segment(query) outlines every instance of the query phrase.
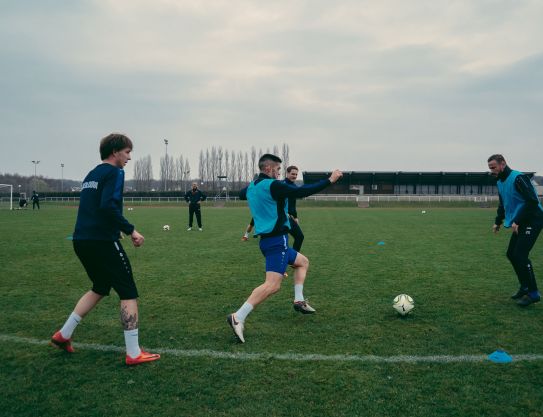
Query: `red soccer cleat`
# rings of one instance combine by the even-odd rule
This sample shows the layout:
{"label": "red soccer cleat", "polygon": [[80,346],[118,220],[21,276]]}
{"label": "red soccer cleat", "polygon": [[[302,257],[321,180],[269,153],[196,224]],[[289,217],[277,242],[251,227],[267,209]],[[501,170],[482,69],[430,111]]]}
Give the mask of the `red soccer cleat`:
{"label": "red soccer cleat", "polygon": [[74,350],[71,343],[71,339],[65,339],[62,335],[60,331],[58,331],[51,337],[50,344],[50,345],[58,349],[64,350],[65,351],[69,353],[73,353],[75,351]]}
{"label": "red soccer cleat", "polygon": [[126,355],[126,364],[129,365],[136,365],[148,362],[154,361],[160,359],[160,355],[152,353],[146,352],[142,350],[139,356],[135,358],[133,358],[128,355]]}

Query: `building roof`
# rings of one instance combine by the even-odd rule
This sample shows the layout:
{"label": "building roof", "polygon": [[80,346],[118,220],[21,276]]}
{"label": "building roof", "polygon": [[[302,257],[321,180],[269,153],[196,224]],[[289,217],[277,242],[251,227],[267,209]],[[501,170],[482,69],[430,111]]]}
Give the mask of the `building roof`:
{"label": "building roof", "polygon": [[[442,183],[453,184],[483,184],[492,185],[496,183],[495,178],[491,176],[488,171],[478,172],[447,172],[401,171],[344,171],[343,181],[347,181],[351,183],[378,183],[382,182],[398,184],[411,184],[415,183],[426,184],[438,184]],[[304,182],[309,183],[315,182],[330,175],[330,171],[304,171],[303,176]],[[530,178],[535,174],[532,172],[525,172]]]}

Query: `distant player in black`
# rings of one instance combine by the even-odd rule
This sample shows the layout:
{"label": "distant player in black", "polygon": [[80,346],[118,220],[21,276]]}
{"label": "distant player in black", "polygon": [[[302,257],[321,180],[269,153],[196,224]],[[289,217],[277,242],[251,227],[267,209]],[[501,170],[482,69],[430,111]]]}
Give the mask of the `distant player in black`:
{"label": "distant player in black", "polygon": [[126,349],[126,365],[134,365],[159,359],[161,355],[144,352],[139,346],[137,290],[133,277],[130,262],[119,240],[121,231],[130,236],[134,246],[139,248],[144,242],[144,238],[123,216],[122,211],[123,207],[124,167],[131,158],[132,143],[129,138],[121,134],[111,134],[100,141],[100,152],[102,163],[89,172],[82,185],[78,214],[73,237],[73,247],[93,284],[92,289],[83,295],[62,328],[51,337],[51,344],[70,353],[74,351],[71,342],[72,333],[83,317],[91,311],[103,297],[108,296],[112,287],[117,293],[121,301],[121,319],[124,329]]}
{"label": "distant player in black", "polygon": [[201,208],[200,202],[206,200],[206,195],[200,190],[199,190],[196,182],[192,182],[192,189],[188,191],[185,195],[185,199],[189,204],[189,223],[187,231],[191,231],[192,229],[194,214],[196,214],[197,223],[198,225],[199,231],[202,231]]}
{"label": "distant player in black", "polygon": [[[255,219],[251,218],[250,222],[247,227],[245,232],[241,239],[243,241],[247,241],[249,237],[249,235],[252,231],[254,227],[254,220]],[[259,237],[256,235],[254,235],[254,237]]]}
{"label": "distant player in black", "polygon": [[[304,235],[299,225],[299,221],[297,212],[296,207],[296,198],[292,196],[288,198],[288,211],[291,229],[290,228],[289,234],[293,236],[294,240],[292,247],[295,251],[300,252],[302,244],[304,239]],[[295,166],[288,166],[287,169],[287,173],[284,182],[290,185],[295,186],[295,182],[297,178],[298,174],[298,168]]]}
{"label": "distant player in black", "polygon": [[37,205],[38,211],[40,208],[40,203],[39,194],[36,193],[36,191],[33,191],[33,195],[32,195],[31,199],[33,206],[33,211]]}
{"label": "distant player in black", "polygon": [[523,307],[540,301],[540,294],[538,290],[532,263],[529,258],[529,253],[533,247],[543,227],[543,207],[539,201],[536,190],[527,176],[508,167],[502,155],[496,154],[488,157],[488,165],[490,172],[497,180],[500,201],[492,231],[498,233],[503,221],[505,228],[511,228],[512,233],[506,255],[513,267],[520,285],[518,291],[510,298],[517,300],[517,304]]}

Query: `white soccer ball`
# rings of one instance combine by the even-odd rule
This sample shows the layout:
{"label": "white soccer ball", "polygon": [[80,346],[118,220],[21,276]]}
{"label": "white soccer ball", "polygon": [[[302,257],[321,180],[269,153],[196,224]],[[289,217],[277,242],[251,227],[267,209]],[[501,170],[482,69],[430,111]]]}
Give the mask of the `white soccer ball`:
{"label": "white soccer ball", "polygon": [[414,301],[412,297],[406,294],[400,294],[394,298],[393,303],[393,307],[399,314],[403,316],[407,315],[410,311],[412,311],[414,307]]}
{"label": "white soccer ball", "polygon": [[168,231],[170,230],[170,226],[168,225],[164,225],[163,228],[164,231]]}
{"label": "white soccer ball", "polygon": [[126,209],[129,211],[133,211],[133,209],[134,208],[130,207]]}

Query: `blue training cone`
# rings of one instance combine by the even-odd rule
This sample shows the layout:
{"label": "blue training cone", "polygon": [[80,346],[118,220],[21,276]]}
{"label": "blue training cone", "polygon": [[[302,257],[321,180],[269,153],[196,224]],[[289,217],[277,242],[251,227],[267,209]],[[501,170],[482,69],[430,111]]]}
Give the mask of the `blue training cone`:
{"label": "blue training cone", "polygon": [[384,241],[380,241],[376,244],[381,246],[386,244],[385,243]]}
{"label": "blue training cone", "polygon": [[498,349],[494,352],[489,355],[488,354],[488,359],[493,362],[496,363],[509,363],[513,360],[511,356],[506,352]]}

